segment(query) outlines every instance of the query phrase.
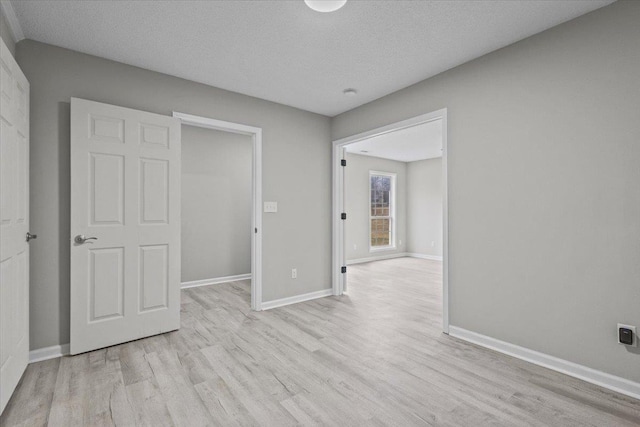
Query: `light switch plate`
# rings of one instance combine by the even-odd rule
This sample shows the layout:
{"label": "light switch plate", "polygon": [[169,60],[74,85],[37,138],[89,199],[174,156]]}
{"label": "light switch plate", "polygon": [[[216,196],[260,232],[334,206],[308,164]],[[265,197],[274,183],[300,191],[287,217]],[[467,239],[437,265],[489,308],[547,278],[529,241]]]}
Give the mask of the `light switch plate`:
{"label": "light switch plate", "polygon": [[271,202],[264,202],[264,212],[267,213],[274,213],[278,212],[278,206],[277,202],[269,201]]}

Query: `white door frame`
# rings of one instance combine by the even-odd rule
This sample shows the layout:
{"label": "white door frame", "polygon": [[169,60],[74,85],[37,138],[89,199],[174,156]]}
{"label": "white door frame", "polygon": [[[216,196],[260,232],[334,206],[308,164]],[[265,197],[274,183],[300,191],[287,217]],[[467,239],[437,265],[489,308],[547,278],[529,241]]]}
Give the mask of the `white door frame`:
{"label": "white door frame", "polygon": [[341,218],[341,213],[345,212],[344,187],[344,175],[341,164],[344,147],[349,144],[432,121],[442,120],[442,145],[443,203],[443,332],[449,334],[449,281],[448,202],[448,185],[447,181],[448,173],[447,126],[447,108],[394,123],[368,131],[333,141],[333,244],[332,283],[333,295],[342,295],[344,291],[344,276],[341,272],[341,267],[346,265],[344,227],[344,222]]}
{"label": "white door frame", "polygon": [[262,194],[262,128],[199,116],[182,113],[173,111],[173,116],[181,120],[181,124],[251,136],[253,148],[252,173],[252,229],[255,231],[251,233],[252,237],[251,278],[251,308],[256,311],[262,310]]}

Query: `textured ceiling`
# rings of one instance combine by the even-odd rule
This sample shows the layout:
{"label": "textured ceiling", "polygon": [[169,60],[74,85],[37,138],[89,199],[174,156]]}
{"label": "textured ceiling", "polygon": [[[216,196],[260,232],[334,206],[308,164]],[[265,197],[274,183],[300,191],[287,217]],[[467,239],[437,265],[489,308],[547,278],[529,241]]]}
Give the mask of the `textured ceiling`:
{"label": "textured ceiling", "polygon": [[409,162],[440,157],[442,156],[442,120],[436,120],[429,122],[391,132],[385,134],[360,141],[346,146],[346,151],[350,153],[383,158],[404,162]]}
{"label": "textured ceiling", "polygon": [[[12,0],[12,4],[26,38],[59,46],[331,116],[348,110],[612,2],[608,0],[570,1],[363,1],[351,0],[336,13],[317,13],[308,8],[302,0],[275,1],[24,1]],[[356,97],[345,97],[342,92],[344,88],[357,88]]]}

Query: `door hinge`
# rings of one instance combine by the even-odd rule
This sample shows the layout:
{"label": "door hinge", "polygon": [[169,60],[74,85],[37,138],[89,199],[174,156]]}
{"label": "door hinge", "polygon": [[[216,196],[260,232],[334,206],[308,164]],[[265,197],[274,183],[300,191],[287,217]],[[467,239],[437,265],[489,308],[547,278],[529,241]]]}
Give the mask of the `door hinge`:
{"label": "door hinge", "polygon": [[257,234],[258,233],[258,229],[256,227],[255,229],[255,233]]}
{"label": "door hinge", "polygon": [[346,159],[341,159],[341,166],[347,166],[347,162]]}
{"label": "door hinge", "polygon": [[347,214],[345,213],[341,213],[341,218],[342,220],[346,220],[347,218]]}
{"label": "door hinge", "polygon": [[347,273],[347,268],[346,266],[342,266],[341,269],[341,273],[343,274]]}

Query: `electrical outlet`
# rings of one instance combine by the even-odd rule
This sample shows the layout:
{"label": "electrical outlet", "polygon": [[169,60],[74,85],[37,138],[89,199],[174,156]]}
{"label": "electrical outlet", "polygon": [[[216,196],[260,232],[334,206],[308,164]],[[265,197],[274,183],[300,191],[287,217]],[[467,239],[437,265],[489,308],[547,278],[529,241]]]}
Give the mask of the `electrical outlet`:
{"label": "electrical outlet", "polygon": [[431,247],[435,247],[435,241],[431,241]]}
{"label": "electrical outlet", "polygon": [[[635,347],[638,345],[638,339],[636,329],[636,327],[634,326],[622,324],[617,324],[617,343]],[[626,332],[631,331],[631,343],[622,342],[621,339],[624,335],[628,340],[628,334],[623,334],[621,330],[623,330]]]}
{"label": "electrical outlet", "polygon": [[402,240],[399,240],[399,246],[403,245],[402,244]]}
{"label": "electrical outlet", "polygon": [[353,247],[354,250],[357,250],[357,244],[354,244]]}
{"label": "electrical outlet", "polygon": [[291,271],[291,277],[292,279],[296,279],[297,277],[297,269],[295,268],[294,267]]}

